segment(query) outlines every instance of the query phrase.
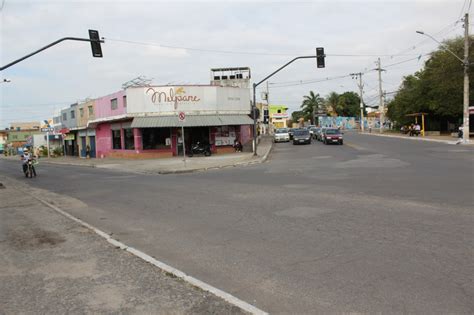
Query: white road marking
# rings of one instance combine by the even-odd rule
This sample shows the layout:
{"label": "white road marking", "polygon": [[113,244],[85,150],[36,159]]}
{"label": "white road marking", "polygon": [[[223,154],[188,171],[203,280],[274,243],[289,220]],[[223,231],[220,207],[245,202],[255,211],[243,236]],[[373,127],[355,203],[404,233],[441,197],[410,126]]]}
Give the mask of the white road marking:
{"label": "white road marking", "polygon": [[108,242],[113,245],[127,251],[136,256],[177,277],[201,289],[209,292],[240,308],[241,309],[252,314],[265,315],[269,313],[263,311],[248,303],[232,295],[195,278],[150,256],[143,252],[114,239],[108,234],[100,230],[80,219],[75,217],[56,206],[35,196],[31,195],[31,196],[52,209],[64,216],[95,232],[98,235],[104,238]]}

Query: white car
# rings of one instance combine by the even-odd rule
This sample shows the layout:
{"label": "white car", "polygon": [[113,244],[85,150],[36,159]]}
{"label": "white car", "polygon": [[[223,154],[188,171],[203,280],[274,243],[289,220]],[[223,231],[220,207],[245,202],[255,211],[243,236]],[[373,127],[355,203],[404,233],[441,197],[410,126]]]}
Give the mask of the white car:
{"label": "white car", "polygon": [[274,135],[274,142],[289,142],[290,140],[289,129],[287,128],[277,128]]}

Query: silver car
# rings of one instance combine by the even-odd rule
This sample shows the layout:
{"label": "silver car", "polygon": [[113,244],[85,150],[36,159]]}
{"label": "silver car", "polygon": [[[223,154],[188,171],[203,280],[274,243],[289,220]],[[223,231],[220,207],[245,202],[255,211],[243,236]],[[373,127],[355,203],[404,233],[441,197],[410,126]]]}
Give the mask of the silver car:
{"label": "silver car", "polygon": [[274,135],[274,142],[288,142],[290,141],[290,137],[288,128],[277,128]]}

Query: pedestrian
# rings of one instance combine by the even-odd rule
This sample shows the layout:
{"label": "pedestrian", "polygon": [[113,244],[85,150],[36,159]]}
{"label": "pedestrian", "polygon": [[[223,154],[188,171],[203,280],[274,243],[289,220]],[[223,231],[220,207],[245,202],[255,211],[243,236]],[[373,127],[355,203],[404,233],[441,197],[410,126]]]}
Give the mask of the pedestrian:
{"label": "pedestrian", "polygon": [[421,134],[421,128],[419,124],[417,123],[415,126],[415,133],[417,136]]}
{"label": "pedestrian", "polygon": [[236,138],[235,139],[234,144],[234,148],[236,152],[242,152],[243,147],[240,141]]}
{"label": "pedestrian", "polygon": [[86,158],[90,158],[90,147],[88,144],[86,147]]}

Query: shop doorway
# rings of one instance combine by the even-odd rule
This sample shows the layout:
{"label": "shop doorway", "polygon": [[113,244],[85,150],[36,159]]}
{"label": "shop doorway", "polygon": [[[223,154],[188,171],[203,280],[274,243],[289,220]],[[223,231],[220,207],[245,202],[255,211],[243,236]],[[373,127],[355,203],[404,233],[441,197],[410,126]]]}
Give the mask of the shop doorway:
{"label": "shop doorway", "polygon": [[189,150],[193,144],[195,144],[198,142],[205,144],[210,144],[210,132],[209,127],[187,127],[189,128],[184,128],[184,134],[186,150]]}
{"label": "shop doorway", "polygon": [[90,158],[95,158],[96,156],[96,151],[95,136],[89,136],[90,148]]}
{"label": "shop doorway", "polygon": [[86,138],[87,137],[83,136],[81,138],[81,147],[80,156],[84,158],[86,157]]}

